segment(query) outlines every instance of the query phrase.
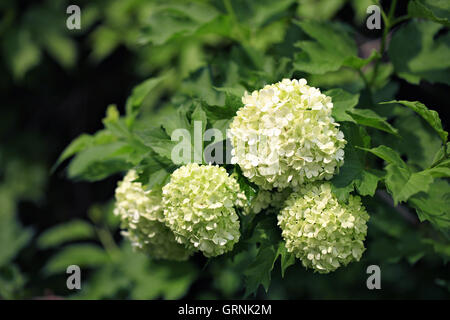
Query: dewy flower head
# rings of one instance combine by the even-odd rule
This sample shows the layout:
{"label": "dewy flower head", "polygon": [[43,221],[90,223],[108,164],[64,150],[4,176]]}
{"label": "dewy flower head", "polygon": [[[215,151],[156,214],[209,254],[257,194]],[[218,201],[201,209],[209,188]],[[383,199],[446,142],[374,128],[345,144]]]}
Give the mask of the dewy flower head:
{"label": "dewy flower head", "polygon": [[319,89],[307,85],[305,79],[295,80],[285,79],[278,83],[266,86],[262,89],[251,94],[246,93],[242,99],[244,106],[237,113],[230,126],[228,135],[233,146],[232,157],[232,162],[239,164],[245,176],[265,190],[269,190],[275,187],[282,189],[290,186],[294,187],[303,183],[317,180],[330,179],[337,168],[343,164],[345,140],[342,132],[338,129],[338,125],[331,116],[333,105],[331,98],[321,93]]}
{"label": "dewy flower head", "polygon": [[200,165],[193,163],[181,167],[172,173],[170,182],[163,187],[163,198],[164,212],[166,224],[174,233],[178,242],[182,243],[192,249],[201,250],[205,256],[210,257],[217,256],[231,250],[240,237],[238,216],[235,210],[235,206],[242,206],[246,196],[241,192],[238,183],[234,178],[229,176],[224,168],[210,165]]}
{"label": "dewy flower head", "polygon": [[294,253],[296,257],[300,259],[305,267],[312,268],[320,273],[328,273],[355,260],[358,262],[365,250],[363,242],[366,236],[369,216],[362,205],[359,196],[350,196],[348,202],[344,204],[338,202],[336,197],[332,194],[330,182],[316,182],[303,186],[286,200],[285,207],[278,216],[278,223],[282,230],[282,235],[286,243],[287,251]]}
{"label": "dewy flower head", "polygon": [[145,253],[156,259],[179,260],[177,261],[187,260],[192,252],[188,250],[182,245],[176,242],[175,237],[171,230],[165,226],[162,205],[162,201],[161,190],[145,190],[140,182],[133,182],[137,177],[135,170],[130,170],[122,181],[119,183],[115,193],[116,201],[114,213],[121,217],[121,227],[126,230],[121,233],[130,240],[133,247]]}

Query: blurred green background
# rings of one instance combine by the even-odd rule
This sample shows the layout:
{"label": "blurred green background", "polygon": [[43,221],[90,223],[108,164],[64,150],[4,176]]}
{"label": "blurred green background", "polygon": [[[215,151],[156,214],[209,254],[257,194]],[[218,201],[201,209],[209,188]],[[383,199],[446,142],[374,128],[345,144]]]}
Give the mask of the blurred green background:
{"label": "blurred green background", "polygon": [[[0,91],[1,99],[0,138],[0,299],[42,298],[131,299],[184,298],[198,299],[243,298],[244,284],[241,269],[252,257],[243,253],[237,255],[233,264],[224,257],[210,262],[200,256],[186,263],[156,262],[141,254],[133,253],[128,243],[120,237],[117,220],[112,214],[112,198],[119,175],[96,183],[69,182],[62,167],[51,173],[51,168],[66,145],[81,133],[93,133],[102,127],[101,121],[109,104],[116,104],[121,111],[134,86],[151,77],[162,79],[143,103],[143,116],[155,122],[174,108],[173,92],[201,95],[212,103],[224,98],[212,90],[213,86],[233,86],[244,74],[250,86],[259,87],[261,77],[267,82],[276,81],[288,66],[286,60],[295,50],[294,43],[305,36],[291,22],[293,18],[330,19],[353,25],[357,30],[361,50],[381,35],[381,31],[370,31],[365,28],[366,7],[372,3],[366,0],[190,1],[112,0],[71,1],[57,0],[40,1],[1,0],[0,5]],[[268,293],[261,288],[255,297],[265,299],[400,299],[450,299],[449,267],[418,236],[431,230],[408,220],[378,198],[364,199],[371,215],[366,252],[362,260],[327,276],[306,271],[299,263],[289,269],[282,280],[277,264]],[[380,94],[387,96],[395,94],[431,105],[444,116],[448,93],[447,85],[423,82],[416,87],[396,77]],[[333,88],[338,83],[349,91],[363,84],[346,70],[339,73],[313,77],[309,81],[322,88]],[[72,292],[66,288],[66,266],[77,263],[82,269],[82,290]],[[382,271],[382,290],[367,290],[366,266],[379,264]],[[75,3],[81,7],[81,30],[66,29],[66,7]],[[424,145],[435,143],[425,137],[423,145],[411,146],[416,154],[427,154]],[[443,257],[450,257],[450,246],[434,247]],[[406,4],[400,3],[397,9],[399,16],[406,11]],[[410,122],[400,124],[407,131]]]}

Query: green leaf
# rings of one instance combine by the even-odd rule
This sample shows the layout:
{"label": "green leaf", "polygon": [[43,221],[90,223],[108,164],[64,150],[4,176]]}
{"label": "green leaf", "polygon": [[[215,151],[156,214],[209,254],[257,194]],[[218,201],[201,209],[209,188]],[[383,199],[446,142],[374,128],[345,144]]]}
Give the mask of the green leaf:
{"label": "green leaf", "polygon": [[387,173],[385,181],[388,190],[393,197],[395,206],[400,202],[406,202],[411,196],[420,192],[427,192],[430,185],[434,180],[432,175],[426,171],[417,172],[413,173],[395,150],[383,145],[378,147],[370,149],[366,148],[359,148],[369,152],[386,161],[388,164],[386,168]]}
{"label": "green leaf", "polygon": [[440,138],[430,126],[421,118],[409,109],[404,108],[399,105],[379,105],[382,107],[388,107],[402,108],[398,110],[402,113],[396,117],[393,124],[395,128],[398,128],[401,139],[393,139],[387,136],[382,137],[380,136],[374,138],[376,139],[380,138],[377,144],[386,144],[399,152],[407,158],[409,165],[419,166],[419,167],[424,169],[429,167],[433,162],[434,157],[442,145],[442,142]]}
{"label": "green leaf", "polygon": [[161,156],[155,152],[152,151],[145,155],[142,160],[136,168],[138,173],[139,177],[136,181],[141,182],[145,186],[150,189],[156,186],[160,186],[164,185],[168,178],[171,172],[176,168],[170,159]]}
{"label": "green leaf", "polygon": [[384,178],[384,173],[378,170],[372,169],[366,169],[361,171],[359,179],[356,179],[354,182],[356,189],[360,195],[367,196],[372,196],[374,195],[378,185],[378,182]]}
{"label": "green leaf", "polygon": [[82,134],[75,139],[67,146],[53,166],[51,171],[54,171],[62,162],[76,154],[86,149],[95,145],[101,145],[110,143],[118,139],[110,131],[102,130],[97,132],[94,136],[86,134]]}
{"label": "green leaf", "polygon": [[289,10],[290,6],[296,1],[294,0],[278,0],[280,1],[263,0],[257,1],[259,2],[244,0],[246,1],[232,1],[232,5],[237,16],[239,21],[242,21],[244,25],[257,30],[259,29],[263,29],[264,26],[274,20],[280,17],[284,17]]}
{"label": "green leaf", "polygon": [[357,48],[354,41],[342,25],[327,23],[321,23],[313,21],[294,21],[294,23],[301,27],[304,32],[316,41],[301,41],[295,44],[303,50],[294,57],[294,67],[296,70],[303,71],[314,74],[323,74],[327,72],[336,71],[345,65],[351,67],[359,64],[363,65],[357,58]]}
{"label": "green leaf", "polygon": [[77,57],[77,47],[76,42],[72,39],[57,32],[49,32],[45,35],[44,40],[45,41],[44,45],[46,49],[53,58],[58,61],[59,64],[65,68],[71,68],[75,65]]}
{"label": "green leaf", "polygon": [[280,241],[277,253],[277,255],[281,257],[281,271],[282,277],[284,277],[286,269],[291,266],[295,264],[296,260],[295,256],[293,253],[289,253],[286,248],[285,243],[284,241]]}
{"label": "green leaf", "polygon": [[245,196],[246,196],[247,204],[249,207],[251,205],[252,201],[256,196],[258,192],[258,187],[252,183],[243,175],[241,170],[240,167],[236,166],[234,168],[234,173],[237,177],[237,182],[239,183],[240,189],[240,190],[244,192]]}
{"label": "green leaf", "polygon": [[408,3],[408,13],[411,17],[428,19],[441,24],[447,27],[450,27],[450,21],[449,23],[450,13],[450,3],[445,0],[413,0]]}
{"label": "green leaf", "polygon": [[446,158],[446,154],[449,154],[450,152],[450,142],[445,143],[447,144],[441,146],[434,156],[433,159],[431,166],[432,167],[437,165]]}
{"label": "green leaf", "polygon": [[147,188],[150,189],[154,188],[156,186],[163,186],[170,180],[170,176],[171,172],[166,169],[161,169],[151,174],[148,180],[149,180]]}
{"label": "green leaf", "polygon": [[187,116],[188,111],[186,106],[182,106],[173,114],[164,121],[163,125],[162,125],[166,132],[169,137],[173,135],[172,134],[175,130],[180,129],[185,129],[189,131],[190,131],[191,128],[190,123]]}
{"label": "green leaf", "polygon": [[157,128],[153,128],[144,130],[137,131],[135,132],[137,136],[144,145],[149,147],[156,153],[162,157],[169,159],[173,156],[171,155],[173,147],[177,144],[175,141],[171,141],[171,139],[161,127]]}
{"label": "green leaf", "polygon": [[361,149],[369,152],[384,160],[390,164],[394,164],[398,166],[399,167],[406,168],[406,164],[405,163],[401,158],[399,154],[394,150],[386,146],[382,145],[375,148],[367,148],[357,147]]}
{"label": "green leaf", "polygon": [[[28,229],[23,229],[19,223],[16,219],[14,215],[10,215],[3,211],[0,215],[0,267],[6,265],[10,264],[23,247],[25,247],[30,241],[33,234],[32,230]],[[0,199],[3,200],[2,197],[3,195],[0,194]]]}
{"label": "green leaf", "polygon": [[436,36],[442,27],[442,25],[429,21],[419,21],[413,20],[400,27],[398,31],[393,34],[388,51],[389,57],[394,66],[395,72],[401,77],[414,84],[418,84],[421,78],[432,83],[436,82],[441,83],[450,84],[450,59],[448,59],[450,52],[450,37],[449,33]]}
{"label": "green leaf", "polygon": [[411,196],[420,192],[427,192],[431,183],[433,183],[433,177],[425,172],[412,173],[406,168],[398,166],[393,164],[389,164],[386,168],[387,173],[386,178],[386,185],[394,200],[394,204],[396,205],[400,202],[406,202]]}
{"label": "green leaf", "polygon": [[383,174],[376,170],[367,170],[365,164],[365,153],[360,149],[365,149],[359,146],[370,146],[370,138],[364,128],[360,127],[350,122],[346,122],[341,125],[341,129],[348,142],[344,149],[345,153],[345,159],[344,164],[339,170],[338,174],[335,175],[331,181],[333,186],[333,193],[335,194],[339,201],[346,201],[350,192],[351,193],[355,189],[363,196],[368,195],[373,196],[376,190],[378,183],[382,178]]}
{"label": "green leaf", "polygon": [[19,268],[14,264],[8,264],[1,268],[0,269],[0,295],[4,300],[22,299],[24,294],[25,289],[24,287],[27,281],[25,275],[21,273]]}
{"label": "green leaf", "polygon": [[354,109],[345,111],[356,121],[356,123],[381,130],[398,136],[398,130],[391,126],[386,120],[386,118],[380,116],[372,110],[368,109]]}
{"label": "green leaf", "polygon": [[54,165],[52,170],[56,169],[62,162],[70,157],[92,145],[92,143],[93,137],[87,134],[82,134],[75,139],[67,146],[58,159]]}
{"label": "green leaf", "polygon": [[109,105],[107,108],[106,115],[104,119],[102,119],[102,123],[103,123],[106,129],[107,129],[115,136],[119,139],[127,140],[130,139],[131,134],[124,120],[120,118],[120,114],[116,106],[117,105]]}
{"label": "green leaf", "polygon": [[344,63],[344,66],[350,67],[354,69],[360,69],[372,62],[373,60],[381,58],[379,52],[374,49],[372,49],[372,51],[369,57],[364,59],[356,56],[351,56],[345,59],[343,65]]}
{"label": "green leaf", "polygon": [[95,233],[94,229],[92,225],[82,220],[75,220],[62,224],[61,224],[46,230],[38,239],[37,243],[39,248],[43,249],[47,249],[53,247],[58,246],[66,242],[84,239],[89,239],[94,237]]}
{"label": "green leaf", "polygon": [[[224,106],[210,105],[205,101],[202,101],[202,105],[203,109],[206,113],[208,119],[213,120],[230,120],[235,116],[238,109],[243,106],[241,99],[237,96],[227,93],[226,92],[226,97]],[[216,88],[221,90],[224,88]]]}
{"label": "green leaf", "polygon": [[131,284],[130,295],[130,299],[155,299],[161,297],[165,299],[178,299],[184,296],[187,292],[192,283],[196,280],[198,273],[198,269],[191,262],[155,261],[148,259],[147,255],[135,252],[128,243],[122,250],[123,254],[120,260],[120,274],[126,277]]}
{"label": "green leaf", "polygon": [[438,134],[442,140],[444,144],[447,142],[448,132],[443,129],[441,121],[437,112],[433,110],[428,109],[425,105],[417,101],[393,100],[394,101],[384,102],[381,104],[387,104],[398,103],[407,107],[411,109],[420,115]]}
{"label": "green leaf", "polygon": [[432,223],[434,227],[444,232],[444,235],[450,236],[450,211],[447,209],[450,208],[450,184],[444,180],[437,180],[430,185],[427,193],[422,192],[412,196],[409,200],[409,202],[416,210],[420,220],[423,221],[427,220]]}
{"label": "green leaf", "polygon": [[147,255],[134,250],[128,241],[124,241],[117,252],[117,258],[101,266],[89,275],[89,281],[83,282],[83,289],[78,291],[73,298],[78,299],[112,299],[120,297],[130,299],[136,299],[143,300],[163,298],[164,299],[177,299],[181,298],[188,292],[189,288],[196,279],[198,274],[198,268],[190,262],[156,261],[149,259]]}
{"label": "green leaf", "polygon": [[251,237],[248,241],[258,245],[256,257],[245,270],[244,272],[246,287],[245,295],[246,297],[257,292],[258,288],[262,284],[267,293],[271,280],[271,274],[278,257],[281,257],[282,276],[284,276],[285,271],[287,268],[295,263],[295,258],[292,254],[288,253],[285,247],[284,242],[281,238],[281,233],[277,225],[277,221],[275,216],[265,216],[258,222]]}
{"label": "green leaf", "polygon": [[96,181],[101,180],[113,174],[127,170],[132,166],[129,161],[129,157],[133,150],[128,144],[121,142],[113,142],[113,143],[101,145],[97,145],[84,150],[77,154],[70,164],[68,170],[68,176],[71,178],[89,181]]}
{"label": "green leaf", "polygon": [[150,78],[141,83],[135,87],[133,89],[131,94],[127,100],[126,105],[127,123],[129,127],[136,116],[144,100],[150,92],[156,88],[165,78],[164,76],[155,78]]}
{"label": "green leaf", "polygon": [[64,273],[69,265],[77,265],[81,268],[91,268],[101,266],[111,261],[108,255],[104,250],[97,246],[89,244],[79,244],[67,246],[50,258],[43,270],[48,276],[57,273]]}
{"label": "green leaf", "polygon": [[191,116],[191,120],[193,121],[197,121],[201,122],[202,127],[201,128],[202,132],[204,132],[206,128],[207,122],[207,118],[206,114],[202,108],[200,104],[198,104],[195,108]]}
{"label": "green leaf", "polygon": [[331,97],[333,104],[332,115],[335,120],[339,122],[344,121],[355,122],[351,116],[346,112],[354,110],[354,107],[358,104],[359,98],[359,94],[352,94],[339,88],[337,89],[332,89],[324,92],[324,94]]}
{"label": "green leaf", "polygon": [[345,4],[346,0],[324,0],[320,1],[310,0],[303,0],[300,4],[297,9],[298,14],[301,18],[319,20],[323,21],[331,19]]}
{"label": "green leaf", "polygon": [[149,24],[145,26],[141,38],[141,42],[146,43],[150,42],[157,46],[162,45],[169,41],[182,37],[190,37],[194,35],[198,32],[201,34],[219,30],[223,28],[222,32],[230,29],[227,25],[228,19],[220,18],[219,12],[212,6],[206,3],[194,2],[183,3],[171,3],[170,6],[164,5],[157,7],[151,12],[151,16],[146,20]]}
{"label": "green leaf", "polygon": [[[195,101],[188,106],[183,106],[179,108],[175,114],[167,118],[162,127],[142,130],[139,130],[135,132],[140,141],[162,157],[172,160],[172,149],[180,143],[189,143],[191,152],[189,159],[183,159],[183,161],[191,162],[193,161],[203,163],[203,139],[207,124],[207,116],[200,103]],[[185,130],[184,132],[180,131],[182,135],[177,137],[180,141],[172,141],[173,133],[177,130]]]}
{"label": "green leaf", "polygon": [[271,273],[275,263],[277,256],[277,251],[274,245],[269,245],[263,244],[259,250],[252,264],[246,269],[244,273],[246,280],[246,290],[245,295],[246,297],[256,292],[262,283],[267,293],[271,280]]}
{"label": "green leaf", "polygon": [[450,159],[448,159],[441,162],[437,165],[431,168],[424,170],[423,172],[432,176],[435,178],[449,178],[450,176]]}
{"label": "green leaf", "polygon": [[13,74],[14,78],[18,79],[22,79],[28,71],[37,65],[41,59],[41,51],[35,42],[29,30],[22,28],[13,28],[11,32],[7,33],[2,43],[3,55],[6,61],[5,65],[9,67]]}

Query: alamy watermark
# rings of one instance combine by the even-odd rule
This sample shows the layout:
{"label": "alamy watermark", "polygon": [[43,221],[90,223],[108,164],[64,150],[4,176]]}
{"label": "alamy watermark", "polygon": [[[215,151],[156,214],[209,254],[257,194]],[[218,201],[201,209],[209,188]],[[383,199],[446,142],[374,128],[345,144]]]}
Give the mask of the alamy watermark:
{"label": "alamy watermark", "polygon": [[381,289],[381,270],[379,266],[377,265],[371,265],[367,267],[366,272],[366,273],[371,275],[367,278],[366,284],[368,289],[371,290],[377,289]]}
{"label": "alamy watermark", "polygon": [[376,29],[379,30],[381,29],[381,10],[379,6],[376,5],[372,5],[367,8],[366,13],[369,14],[366,21],[366,27],[370,30]]}
{"label": "alamy watermark", "polygon": [[77,265],[71,265],[67,267],[66,272],[67,274],[71,274],[68,277],[66,281],[66,285],[69,290],[73,290],[75,289],[80,290],[81,288],[81,270],[79,266]]}
{"label": "alamy watermark", "polygon": [[77,29],[77,30],[81,29],[81,10],[79,6],[75,5],[71,5],[67,7],[66,12],[66,13],[71,15],[66,19],[66,25],[69,30],[72,30]]}

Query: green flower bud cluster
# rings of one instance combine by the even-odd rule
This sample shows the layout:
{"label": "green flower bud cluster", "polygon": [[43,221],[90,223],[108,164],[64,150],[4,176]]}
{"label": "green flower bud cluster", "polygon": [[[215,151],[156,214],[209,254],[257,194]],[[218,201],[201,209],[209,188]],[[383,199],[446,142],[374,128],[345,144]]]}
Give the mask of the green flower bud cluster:
{"label": "green flower bud cluster", "polygon": [[162,197],[161,190],[145,190],[140,182],[133,182],[137,179],[137,175],[134,170],[130,170],[121,182],[119,183],[115,193],[116,201],[114,214],[120,216],[121,222],[121,228],[125,229],[121,234],[130,240],[133,247],[138,250],[147,253],[152,257],[156,259],[162,259],[182,261],[188,259],[192,252],[176,241],[173,233],[165,224],[164,215],[162,205]]}
{"label": "green flower bud cluster", "polygon": [[200,165],[193,163],[181,167],[172,173],[170,182],[163,187],[163,205],[166,225],[174,232],[176,240],[191,250],[201,250],[206,257],[211,257],[220,255],[231,250],[240,237],[240,225],[235,206],[243,206],[244,195],[240,190],[239,185],[235,179],[229,176],[224,168],[211,165]]}
{"label": "green flower bud cluster", "polygon": [[330,182],[321,183],[317,182],[302,186],[287,199],[284,207],[278,215],[278,223],[282,230],[282,235],[286,242],[287,251],[294,253],[296,257],[300,259],[305,267],[311,268],[320,273],[328,273],[353,261],[359,261],[365,249],[363,242],[367,233],[367,222],[369,217],[358,196],[350,196],[347,203],[339,203],[331,190]]}

